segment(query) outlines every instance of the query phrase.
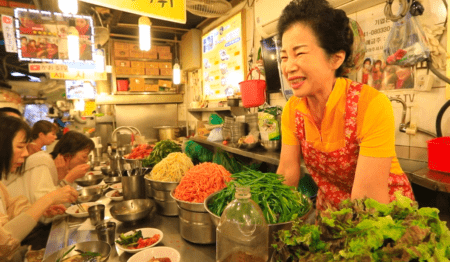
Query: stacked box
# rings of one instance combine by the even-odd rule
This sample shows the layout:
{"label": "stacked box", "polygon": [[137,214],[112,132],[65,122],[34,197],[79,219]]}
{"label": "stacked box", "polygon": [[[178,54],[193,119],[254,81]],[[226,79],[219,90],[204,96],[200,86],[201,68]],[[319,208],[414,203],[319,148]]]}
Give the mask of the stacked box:
{"label": "stacked box", "polygon": [[157,62],[145,62],[145,67],[148,68],[154,68],[159,69],[159,63]]}
{"label": "stacked box", "polygon": [[129,44],[125,42],[114,41],[114,49],[117,50],[128,50],[128,48]]}
{"label": "stacked box", "polygon": [[143,52],[140,50],[130,50],[129,52],[130,54],[128,55],[132,58],[143,58]]}
{"label": "stacked box", "polygon": [[130,78],[130,82],[129,87],[130,87],[130,91],[144,91],[145,89],[145,79],[141,78]]}
{"label": "stacked box", "polygon": [[146,63],[147,62],[139,61],[131,61],[131,67],[134,68],[145,68],[146,66],[145,62]]}
{"label": "stacked box", "polygon": [[129,74],[134,75],[145,75],[145,68],[131,68],[131,73]]}
{"label": "stacked box", "polygon": [[115,60],[115,66],[118,67],[127,67],[129,68],[131,64],[130,65],[130,61],[126,60]]}
{"label": "stacked box", "polygon": [[159,89],[159,85],[155,84],[148,84],[150,85],[145,85],[145,91],[150,92],[157,92]]}
{"label": "stacked box", "polygon": [[116,65],[115,71],[117,75],[130,75],[131,73],[131,68],[129,67],[117,67]]}
{"label": "stacked box", "polygon": [[154,59],[154,60],[158,59],[158,52],[156,50],[152,49],[149,51],[144,51],[143,53],[143,57],[147,59]]}
{"label": "stacked box", "polygon": [[172,53],[168,52],[170,53],[161,52],[159,54],[158,52],[159,59],[164,60],[171,60],[172,58]]}
{"label": "stacked box", "polygon": [[173,74],[173,69],[169,68],[163,68],[159,69],[160,71],[160,75],[163,76],[172,76]]}
{"label": "stacked box", "polygon": [[119,57],[123,58],[131,56],[130,55],[130,54],[129,50],[127,50],[115,49],[114,51],[115,57]]}
{"label": "stacked box", "polygon": [[157,76],[160,75],[160,69],[158,68],[148,68],[144,69],[146,70],[146,75],[153,75]]}
{"label": "stacked box", "polygon": [[168,62],[159,62],[158,65],[159,68],[162,69],[172,69],[172,63]]}

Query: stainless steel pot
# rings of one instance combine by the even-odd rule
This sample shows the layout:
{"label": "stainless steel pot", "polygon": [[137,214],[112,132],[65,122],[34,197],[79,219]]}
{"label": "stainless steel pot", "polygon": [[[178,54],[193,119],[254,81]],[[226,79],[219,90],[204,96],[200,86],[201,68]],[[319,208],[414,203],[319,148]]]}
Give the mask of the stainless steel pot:
{"label": "stainless steel pot", "polygon": [[156,190],[153,186],[151,190],[153,198],[156,204],[157,212],[162,215],[167,216],[178,216],[179,213],[176,201],[170,196],[170,191],[166,191]]}
{"label": "stainless steel pot", "polygon": [[158,140],[166,140],[168,139],[175,140],[181,136],[181,131],[182,127],[172,126],[156,126],[158,127],[153,127],[158,130]]}

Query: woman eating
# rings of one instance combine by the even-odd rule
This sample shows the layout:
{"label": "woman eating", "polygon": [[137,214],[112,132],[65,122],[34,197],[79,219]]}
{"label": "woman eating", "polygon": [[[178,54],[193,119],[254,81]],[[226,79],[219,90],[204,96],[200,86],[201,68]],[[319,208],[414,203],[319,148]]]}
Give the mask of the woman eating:
{"label": "woman eating", "polygon": [[316,206],[319,211],[331,206],[337,207],[343,199],[358,199],[366,197],[372,198],[382,203],[389,203],[395,199],[394,192],[400,190],[404,196],[414,199],[411,185],[399,164],[395,151],[395,127],[392,107],[388,98],[373,88],[342,77],[343,72],[351,63],[353,34],[349,24],[349,20],[344,11],[332,8],[326,0],[293,0],[283,11],[278,24],[278,31],[281,41],[281,69],[294,94],[285,105],[282,116],[282,146],[279,166],[277,172],[285,176],[285,183],[292,186],[297,186],[300,178],[300,166],[302,157],[309,172],[319,188]]}
{"label": "woman eating", "polygon": [[[38,199],[34,204],[30,205],[24,196],[11,197],[4,184],[0,181],[0,261],[24,261],[22,252],[28,248],[20,246],[20,242],[29,234],[36,225],[41,216],[50,217],[63,213],[66,208],[60,204],[74,202],[78,196],[78,192],[68,185],[55,191],[49,193]],[[0,117],[0,159],[0,180],[15,172],[21,166],[28,155],[27,149],[27,144],[30,137],[30,129],[25,122],[17,118],[8,116]]]}
{"label": "woman eating", "polygon": [[6,181],[8,190],[13,196],[20,195],[25,195],[32,204],[42,196],[48,193],[66,185],[73,185],[75,180],[84,176],[89,169],[88,156],[95,146],[94,142],[83,134],[75,131],[70,131],[64,134],[55,146],[53,151],[49,154],[43,151],[38,152],[27,158],[23,174],[16,174]]}

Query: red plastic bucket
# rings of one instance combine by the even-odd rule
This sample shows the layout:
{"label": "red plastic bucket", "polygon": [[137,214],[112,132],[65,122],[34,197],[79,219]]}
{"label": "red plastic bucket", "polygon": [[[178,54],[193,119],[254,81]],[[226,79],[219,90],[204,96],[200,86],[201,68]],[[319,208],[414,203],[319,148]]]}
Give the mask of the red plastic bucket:
{"label": "red plastic bucket", "polygon": [[117,91],[128,91],[129,84],[128,80],[117,80]]}
{"label": "red plastic bucket", "polygon": [[428,141],[428,165],[429,169],[439,171],[450,173],[450,137],[439,137]]}
{"label": "red plastic bucket", "polygon": [[[266,93],[266,82],[260,79],[261,74],[259,69],[256,67],[251,69],[247,76],[247,80],[239,83],[240,87],[242,101],[243,107],[248,108],[261,106],[265,103]],[[248,80],[248,79],[255,68],[258,72],[259,76],[259,80]]]}

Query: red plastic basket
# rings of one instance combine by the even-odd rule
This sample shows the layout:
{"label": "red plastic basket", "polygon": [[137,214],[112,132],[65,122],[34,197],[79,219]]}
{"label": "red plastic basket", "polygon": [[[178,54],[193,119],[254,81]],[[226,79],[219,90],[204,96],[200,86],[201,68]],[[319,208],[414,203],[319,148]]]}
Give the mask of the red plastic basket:
{"label": "red plastic basket", "polygon": [[428,141],[428,165],[429,169],[439,171],[446,172],[450,173],[450,137],[440,137]]}
{"label": "red plastic basket", "polygon": [[[259,69],[256,67],[251,69],[247,76],[247,80],[243,81],[239,83],[240,87],[241,95],[242,99],[243,107],[247,108],[256,107],[263,105],[265,101],[266,95],[266,84],[265,80],[260,80],[261,73]],[[248,79],[255,68],[258,72],[259,76],[259,80],[248,80]]]}
{"label": "red plastic basket", "polygon": [[128,91],[129,84],[128,80],[117,80],[117,91]]}

